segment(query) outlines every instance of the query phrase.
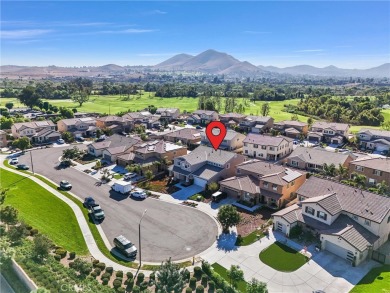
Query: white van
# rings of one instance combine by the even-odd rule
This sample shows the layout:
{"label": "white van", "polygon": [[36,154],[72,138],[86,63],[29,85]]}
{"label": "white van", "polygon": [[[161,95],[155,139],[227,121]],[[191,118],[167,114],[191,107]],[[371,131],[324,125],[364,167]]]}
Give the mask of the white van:
{"label": "white van", "polygon": [[111,189],[122,194],[129,194],[130,192],[134,187],[131,182],[120,181],[116,181],[112,186]]}

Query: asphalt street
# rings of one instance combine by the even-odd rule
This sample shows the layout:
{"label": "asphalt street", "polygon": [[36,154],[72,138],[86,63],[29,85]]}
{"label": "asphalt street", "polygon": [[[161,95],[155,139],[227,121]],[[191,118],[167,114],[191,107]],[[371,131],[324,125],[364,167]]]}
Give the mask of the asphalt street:
{"label": "asphalt street", "polygon": [[[166,260],[170,257],[174,260],[178,260],[194,256],[210,247],[215,240],[218,232],[217,227],[213,219],[199,210],[169,203],[150,198],[141,201],[130,198],[111,191],[109,186],[105,185],[97,186],[94,178],[73,168],[57,169],[58,160],[62,153],[67,147],[55,147],[57,148],[40,149],[32,151],[34,171],[45,176],[58,184],[61,180],[68,180],[73,186],[71,192],[82,198],[92,196],[104,209],[106,217],[101,225],[112,246],[113,238],[122,234],[139,247],[138,224],[142,214],[146,208],[147,212],[143,219],[141,227],[142,251],[142,261],[158,262]],[[28,153],[19,157],[19,162],[29,165],[31,170],[30,154]],[[79,145],[79,148],[86,148],[86,145]]]}

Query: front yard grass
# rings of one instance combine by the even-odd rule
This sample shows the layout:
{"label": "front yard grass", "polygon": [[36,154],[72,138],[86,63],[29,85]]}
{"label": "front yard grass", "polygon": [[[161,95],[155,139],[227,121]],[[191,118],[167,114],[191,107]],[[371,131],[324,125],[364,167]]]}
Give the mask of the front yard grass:
{"label": "front yard grass", "polygon": [[267,248],[260,252],[259,259],[264,263],[278,271],[287,272],[291,272],[296,270],[306,263],[308,260],[308,258],[299,252],[279,242],[275,242],[275,243],[271,245]]}
{"label": "front yard grass", "polygon": [[[227,272],[228,270],[224,267],[217,263],[215,263],[211,265],[215,272],[217,273],[223,278],[230,284],[230,279],[228,276]],[[247,282],[243,281],[240,281],[237,285],[237,289],[241,292],[246,292]]]}
{"label": "front yard grass", "polygon": [[261,231],[257,231],[257,230],[243,237],[239,235],[237,238],[235,245],[238,246],[246,246],[252,244],[265,236]]}
{"label": "front yard grass", "polygon": [[30,179],[3,169],[0,169],[1,184],[3,188],[9,188],[4,205],[10,205],[16,208],[19,212],[19,218],[23,220],[41,233],[47,235],[53,242],[67,250],[76,252],[79,256],[88,254],[88,250],[76,218],[71,208],[65,202],[54,196],[48,191],[34,182]]}
{"label": "front yard grass", "polygon": [[373,269],[369,272],[363,278],[349,293],[355,293],[378,292],[390,292],[390,265],[384,265],[384,266]]}

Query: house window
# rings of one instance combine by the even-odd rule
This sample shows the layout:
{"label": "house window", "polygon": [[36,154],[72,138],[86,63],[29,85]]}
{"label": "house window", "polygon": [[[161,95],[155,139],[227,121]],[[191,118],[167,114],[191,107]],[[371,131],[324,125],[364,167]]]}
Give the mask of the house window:
{"label": "house window", "polygon": [[248,150],[245,150],[245,153],[248,154]]}
{"label": "house window", "polygon": [[359,218],[357,217],[359,216],[353,215],[352,214],[352,218],[357,221],[358,221]]}
{"label": "house window", "polygon": [[305,212],[308,214],[314,215],[315,210],[311,207],[307,206],[305,209]]}
{"label": "house window", "polygon": [[370,226],[371,226],[371,222],[370,221],[366,219],[365,221],[365,225]]}
{"label": "house window", "polygon": [[241,169],[237,169],[237,173],[240,174],[241,173]]}
{"label": "house window", "polygon": [[230,168],[230,164],[227,164],[226,167],[226,169],[229,169]]}
{"label": "house window", "polygon": [[268,183],[266,182],[264,182],[263,185],[265,188],[268,188]]}
{"label": "house window", "polygon": [[376,184],[376,180],[371,178],[368,179],[369,184]]}
{"label": "house window", "polygon": [[276,191],[277,189],[277,185],[273,184],[272,187],[272,189]]}
{"label": "house window", "polygon": [[379,170],[374,170],[374,172],[373,173],[377,176],[382,176],[382,172]]}
{"label": "house window", "polygon": [[356,170],[359,171],[363,171],[364,168],[361,166],[356,166]]}
{"label": "house window", "polygon": [[295,181],[292,181],[291,184],[291,186],[294,186],[295,185]]}
{"label": "house window", "polygon": [[263,157],[263,153],[259,153],[258,155],[259,157]]}
{"label": "house window", "polygon": [[327,218],[327,214],[323,212],[319,211],[317,211],[317,217],[321,219],[326,220]]}
{"label": "house window", "polygon": [[256,144],[254,144],[254,148],[258,148],[258,145]]}
{"label": "house window", "polygon": [[266,150],[266,146],[263,145],[261,148],[264,150]]}
{"label": "house window", "polygon": [[274,147],[272,147],[268,148],[272,151],[274,150]]}

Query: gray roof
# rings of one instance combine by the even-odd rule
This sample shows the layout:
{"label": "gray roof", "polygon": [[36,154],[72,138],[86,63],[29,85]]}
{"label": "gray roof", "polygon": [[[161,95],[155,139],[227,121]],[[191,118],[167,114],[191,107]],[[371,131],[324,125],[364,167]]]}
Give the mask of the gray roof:
{"label": "gray roof", "polygon": [[212,162],[218,164],[223,165],[232,159],[237,156],[241,156],[243,155],[236,154],[231,152],[220,150],[215,151],[213,148],[201,145],[191,152],[191,153],[184,156],[182,157],[190,164],[196,164],[202,162],[207,162],[205,161]]}
{"label": "gray roof", "polygon": [[114,148],[116,147],[125,146],[128,148],[142,141],[140,138],[135,138],[122,136],[117,134],[114,134],[106,139],[106,140],[99,142],[92,143],[91,146],[96,149]]}
{"label": "gray roof", "polygon": [[228,178],[219,182],[220,185],[223,186],[250,193],[251,194],[256,194],[260,192],[259,183],[260,182],[251,176],[244,176],[242,177],[234,177]]}
{"label": "gray roof", "polygon": [[295,222],[302,218],[302,216],[301,207],[296,204],[290,206],[276,212],[271,215],[275,216],[279,216],[285,219],[290,224]]}
{"label": "gray roof", "polygon": [[247,116],[242,114],[236,113],[226,113],[224,114],[220,114],[219,117],[222,118],[230,119],[235,118],[244,118]]}
{"label": "gray roof", "polygon": [[285,171],[285,167],[278,165],[276,165],[262,161],[254,159],[255,160],[250,160],[237,165],[237,169],[240,169],[246,171],[252,172],[260,175],[261,176],[278,173]]}
{"label": "gray roof", "polygon": [[219,172],[223,170],[223,168],[221,168],[214,166],[206,164],[200,168],[196,170],[196,171],[192,173],[193,175],[206,180],[209,180],[216,176]]}
{"label": "gray roof", "polygon": [[349,157],[351,157],[350,153],[341,153],[331,152],[321,148],[314,148],[298,147],[286,158],[293,160],[294,158],[298,158],[307,163],[319,165],[328,164],[328,165],[333,164],[337,167],[340,164],[344,164]]}
{"label": "gray roof", "polygon": [[56,125],[50,120],[46,120],[44,121],[40,121],[26,122],[14,123],[13,126],[18,130],[22,128],[30,128],[34,129],[39,128],[52,127]]}
{"label": "gray roof", "polygon": [[364,157],[351,162],[349,163],[352,165],[356,165],[373,169],[378,170],[385,172],[390,173],[390,158],[374,157]]}
{"label": "gray roof", "polygon": [[169,113],[174,113],[178,110],[180,109],[177,108],[158,108],[156,111],[156,113],[166,112]]}
{"label": "gray roof", "polygon": [[292,126],[296,126],[301,127],[309,125],[307,123],[293,120],[282,120],[284,121],[275,122],[274,125],[281,125]]}
{"label": "gray roof", "polygon": [[200,130],[193,128],[182,128],[184,129],[174,131],[166,134],[165,133],[164,137],[172,137],[180,139],[185,139],[189,140],[200,139]]}
{"label": "gray roof", "polygon": [[312,124],[312,128],[317,128],[324,129],[329,128],[333,129],[337,131],[345,131],[349,128],[349,124],[341,123],[329,122],[321,121],[317,121]]}
{"label": "gray roof", "polygon": [[197,110],[193,112],[193,114],[202,115],[200,114],[210,115],[214,115],[212,114],[217,113],[216,111],[202,110]]}
{"label": "gray roof", "polygon": [[327,180],[313,176],[311,176],[297,191],[297,195],[309,198],[331,194],[336,194],[338,200],[343,211],[348,212],[375,222],[381,223],[390,210],[390,198],[366,191],[347,185],[342,184],[338,182]]}
{"label": "gray roof", "polygon": [[[242,134],[231,129],[227,129],[226,136],[225,135],[224,140],[230,141],[237,137],[242,139],[242,141],[245,137],[246,136]],[[208,142],[209,140],[205,134],[205,130],[202,130],[201,133],[206,139]]]}
{"label": "gray roof", "polygon": [[286,131],[284,132],[289,133],[298,134],[301,132],[294,128],[288,128],[284,130]]}
{"label": "gray roof", "polygon": [[390,138],[390,131],[385,130],[373,129],[363,128],[357,133],[367,133],[373,135],[379,136],[382,137],[386,137]]}
{"label": "gray roof", "polygon": [[315,203],[317,204],[332,215],[336,215],[342,211],[342,208],[336,193],[332,193],[332,194],[318,196],[306,199],[301,203]]}
{"label": "gray roof", "polygon": [[279,185],[285,185],[298,178],[302,176],[305,176],[305,173],[297,171],[298,170],[293,170],[286,168],[286,169],[280,172],[274,174],[270,174],[264,175],[261,179],[267,182],[272,183]]}
{"label": "gray roof", "polygon": [[92,124],[96,124],[96,122],[95,118],[91,117],[86,117],[84,118],[77,118],[63,119],[58,122],[63,122],[64,124],[69,126],[70,125],[74,125],[80,123]]}
{"label": "gray roof", "polygon": [[249,143],[262,145],[271,146],[278,146],[286,140],[287,142],[291,142],[293,140],[289,138],[282,136],[273,136],[250,133],[249,133],[243,142],[245,143]]}
{"label": "gray roof", "polygon": [[244,119],[247,121],[254,121],[258,123],[261,123],[266,124],[271,118],[272,120],[272,117],[266,116],[259,116],[249,115]]}
{"label": "gray roof", "polygon": [[390,146],[390,141],[389,141],[385,139],[381,138],[382,139],[377,139],[370,142],[373,143],[377,143],[377,144],[379,143],[384,144]]}

